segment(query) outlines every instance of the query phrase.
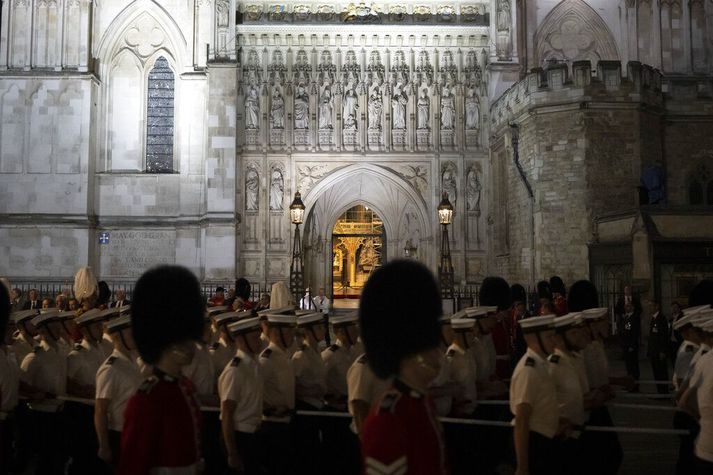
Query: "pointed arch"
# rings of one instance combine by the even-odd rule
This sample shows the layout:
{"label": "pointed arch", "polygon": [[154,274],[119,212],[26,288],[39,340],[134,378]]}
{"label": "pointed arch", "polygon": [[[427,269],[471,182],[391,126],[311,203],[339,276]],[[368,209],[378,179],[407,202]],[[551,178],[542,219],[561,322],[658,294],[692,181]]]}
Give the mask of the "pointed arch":
{"label": "pointed arch", "polygon": [[[106,30],[97,44],[94,54],[105,65],[123,49],[131,49],[140,57],[145,59],[153,55],[158,49],[164,49],[176,66],[179,73],[184,69],[191,66],[190,55],[187,50],[188,43],[180,28],[173,18],[163,7],[153,0],[135,0],[120,12]],[[133,29],[138,31],[134,33],[132,38]]]}
{"label": "pointed arch", "polygon": [[594,67],[599,60],[619,60],[620,56],[613,35],[604,21],[587,3],[581,0],[563,0],[546,17],[536,31],[535,38],[536,64],[541,66],[551,59],[569,62],[581,60],[590,60]]}

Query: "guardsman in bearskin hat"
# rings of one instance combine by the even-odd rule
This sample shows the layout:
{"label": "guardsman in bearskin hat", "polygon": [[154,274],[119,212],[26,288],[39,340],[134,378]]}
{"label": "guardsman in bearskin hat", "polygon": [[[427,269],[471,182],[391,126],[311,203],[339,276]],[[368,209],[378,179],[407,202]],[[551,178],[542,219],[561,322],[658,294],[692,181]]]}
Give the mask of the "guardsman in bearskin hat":
{"label": "guardsman in bearskin hat", "polygon": [[[124,475],[162,473],[198,474],[201,468],[201,415],[193,384],[182,373],[182,369],[191,363],[196,350],[195,343],[200,340],[203,331],[205,306],[198,280],[188,269],[177,266],[159,266],[144,273],[138,281],[134,290],[131,319],[133,336],[142,359],[153,368],[153,374],[143,382],[138,391],[129,401],[126,411],[118,473]],[[157,295],[175,295],[175,298],[156,298]]]}
{"label": "guardsman in bearskin hat", "polygon": [[437,284],[431,272],[420,263],[409,260],[395,260],[376,270],[366,283],[361,298],[359,316],[361,330],[369,365],[377,376],[383,378],[394,378],[390,387],[373,407],[363,427],[362,448],[366,472],[435,475],[448,473],[442,428],[437,416],[435,406],[428,392],[429,384],[439,375],[441,358],[439,346],[440,332],[439,319],[443,311]]}

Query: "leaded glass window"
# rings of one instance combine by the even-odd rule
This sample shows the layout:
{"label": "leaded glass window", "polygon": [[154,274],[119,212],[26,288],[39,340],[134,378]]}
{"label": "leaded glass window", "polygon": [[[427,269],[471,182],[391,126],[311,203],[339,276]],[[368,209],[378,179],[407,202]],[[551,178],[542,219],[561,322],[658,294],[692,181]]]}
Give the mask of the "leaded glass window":
{"label": "leaded glass window", "polygon": [[174,94],[175,80],[173,71],[169,68],[169,64],[165,57],[161,56],[156,61],[148,76],[147,130],[146,141],[146,173],[170,173],[174,172],[173,159],[174,129]]}

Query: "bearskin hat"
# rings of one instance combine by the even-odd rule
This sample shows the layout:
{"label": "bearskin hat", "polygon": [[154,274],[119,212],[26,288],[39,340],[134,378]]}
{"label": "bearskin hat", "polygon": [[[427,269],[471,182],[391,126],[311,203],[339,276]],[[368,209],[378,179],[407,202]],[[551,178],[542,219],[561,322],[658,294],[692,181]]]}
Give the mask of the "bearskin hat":
{"label": "bearskin hat", "polygon": [[236,297],[239,297],[245,301],[249,299],[251,292],[251,284],[247,279],[243,278],[238,278],[235,283],[235,293]]}
{"label": "bearskin hat", "polygon": [[566,288],[564,283],[562,279],[558,276],[552,276],[549,281],[550,288],[552,292],[556,292],[564,296],[566,295]]}
{"label": "bearskin hat", "polygon": [[593,283],[587,280],[581,280],[576,282],[570,287],[568,300],[567,302],[569,311],[574,312],[580,312],[589,309],[599,307],[599,300],[597,290]]}
{"label": "bearskin hat", "polygon": [[422,264],[415,260],[399,260],[392,261],[375,271],[366,283],[360,299],[359,318],[361,334],[370,366],[376,375],[381,378],[387,378],[398,373],[401,361],[409,356],[438,346],[440,337],[439,319],[442,314],[442,305],[437,284],[432,273]]}
{"label": "bearskin hat", "polygon": [[172,344],[189,340],[199,340],[202,335],[204,323],[205,302],[201,294],[199,282],[189,270],[180,266],[167,265],[152,268],[143,274],[138,280],[134,289],[131,310],[132,331],[137,348],[143,360],[149,364],[155,364],[159,359],[162,352]]}
{"label": "bearskin hat", "polygon": [[511,307],[511,294],[509,285],[502,277],[486,277],[481,284],[479,292],[479,304],[482,306],[497,306],[500,311],[506,310]]}
{"label": "bearskin hat", "polygon": [[525,288],[520,284],[513,284],[510,288],[511,301],[514,303],[517,302],[526,303],[527,300]]}
{"label": "bearskin hat", "polygon": [[688,304],[690,306],[713,305],[713,280],[701,280],[691,291],[689,295]]}
{"label": "bearskin hat", "polygon": [[548,281],[543,280],[537,283],[537,288],[538,298],[543,299],[552,299],[552,293],[550,285]]}

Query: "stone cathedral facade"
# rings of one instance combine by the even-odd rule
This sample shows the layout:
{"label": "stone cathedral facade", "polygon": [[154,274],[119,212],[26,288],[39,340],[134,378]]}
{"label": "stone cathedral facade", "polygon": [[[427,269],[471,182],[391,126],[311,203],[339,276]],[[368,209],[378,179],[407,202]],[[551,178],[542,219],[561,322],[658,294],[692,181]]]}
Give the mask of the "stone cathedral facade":
{"label": "stone cathedral facade", "polygon": [[[0,274],[19,279],[65,278],[88,262],[108,281],[130,280],[155,263],[185,264],[207,283],[243,277],[264,285],[288,278],[294,229],[287,208],[298,190],[308,208],[302,230],[307,283],[332,288],[342,252],[373,266],[372,239],[344,244],[357,227],[341,220],[357,207],[378,216],[380,262],[407,254],[436,269],[441,241],[436,208],[444,191],[455,207],[450,244],[457,283],[476,283],[492,272],[529,285],[556,272],[569,281],[590,276],[607,285],[633,280],[643,291],[665,295],[686,279],[713,274],[713,0],[466,0],[360,2],[196,0],[3,0],[0,21]],[[683,262],[696,261],[698,268],[681,268]]]}

